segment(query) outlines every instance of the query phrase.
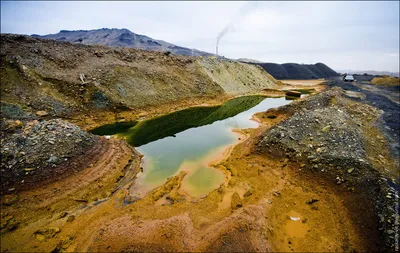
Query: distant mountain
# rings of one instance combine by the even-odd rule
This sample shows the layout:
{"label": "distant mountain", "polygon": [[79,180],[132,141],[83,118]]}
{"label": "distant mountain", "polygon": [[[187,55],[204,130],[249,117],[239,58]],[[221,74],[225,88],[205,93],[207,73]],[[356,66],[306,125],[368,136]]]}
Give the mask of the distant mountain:
{"label": "distant mountain", "polygon": [[[51,39],[58,41],[65,41],[78,44],[99,45],[114,47],[126,47],[133,48],[156,51],[170,51],[172,54],[190,56],[212,56],[213,54],[193,49],[178,46],[161,40],[157,40],[144,35],[134,33],[127,29],[114,29],[102,28],[103,29],[87,30],[75,30],[71,31],[67,30],[61,30],[58,34],[39,35],[33,34],[32,37]],[[303,65],[292,63],[281,64],[269,63],[264,63],[250,59],[243,58],[238,61],[259,65],[265,69],[269,73],[277,79],[312,79],[329,77],[339,75],[337,73],[322,63],[318,63],[314,65]]]}
{"label": "distant mountain", "polygon": [[366,74],[373,75],[386,75],[391,76],[400,77],[400,72],[395,72],[383,71],[365,70],[367,71],[359,70],[352,70],[348,69],[346,70],[338,70],[338,72],[342,73],[357,74],[362,75],[366,73]]}
{"label": "distant mountain", "polygon": [[287,63],[283,64],[269,63],[255,63],[249,62],[249,64],[253,64],[261,66],[265,70],[275,78],[278,79],[313,79],[326,78],[335,76],[339,76],[339,74],[330,68],[326,65],[322,63],[310,64],[305,64]]}
{"label": "distant mountain", "polygon": [[41,38],[57,40],[58,41],[66,41],[74,43],[80,43],[90,45],[101,45],[113,47],[126,47],[157,51],[169,51],[173,54],[191,56],[208,56],[213,54],[193,49],[182,47],[160,40],[156,40],[144,35],[136,34],[127,29],[114,29],[102,28],[104,29],[90,30],[73,30],[75,31],[61,30],[58,34],[38,35],[34,34],[30,36]]}

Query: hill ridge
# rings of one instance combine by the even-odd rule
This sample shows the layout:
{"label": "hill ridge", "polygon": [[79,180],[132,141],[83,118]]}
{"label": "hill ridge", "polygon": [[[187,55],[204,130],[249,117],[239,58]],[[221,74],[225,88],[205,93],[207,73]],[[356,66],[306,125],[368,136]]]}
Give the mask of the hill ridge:
{"label": "hill ridge", "polygon": [[246,63],[260,66],[267,72],[277,79],[314,79],[327,78],[336,76],[340,76],[337,72],[330,68],[325,64],[320,62],[313,64],[308,64],[286,63],[282,64],[272,63],[262,63],[248,62]]}
{"label": "hill ridge", "polygon": [[99,28],[101,29],[85,30],[62,30],[55,34],[40,35],[34,34],[30,35],[33,37],[47,39],[51,39],[59,41],[65,41],[82,44],[91,45],[100,45],[114,47],[122,47],[135,48],[154,51],[169,51],[173,54],[191,56],[209,56],[213,54],[198,50],[179,46],[162,40],[154,39],[145,35],[135,33],[126,28]]}

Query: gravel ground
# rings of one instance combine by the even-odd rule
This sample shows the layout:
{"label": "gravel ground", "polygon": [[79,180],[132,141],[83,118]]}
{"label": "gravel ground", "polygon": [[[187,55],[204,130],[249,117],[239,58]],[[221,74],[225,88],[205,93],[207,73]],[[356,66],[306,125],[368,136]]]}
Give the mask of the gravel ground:
{"label": "gravel ground", "polygon": [[353,100],[373,106],[384,111],[377,123],[378,128],[383,132],[390,147],[393,156],[398,160],[400,159],[400,104],[398,103],[400,94],[400,86],[381,86],[362,84],[344,82],[337,78],[333,78],[328,83],[329,87],[341,87],[343,90],[360,92],[365,95],[365,99],[345,96]]}

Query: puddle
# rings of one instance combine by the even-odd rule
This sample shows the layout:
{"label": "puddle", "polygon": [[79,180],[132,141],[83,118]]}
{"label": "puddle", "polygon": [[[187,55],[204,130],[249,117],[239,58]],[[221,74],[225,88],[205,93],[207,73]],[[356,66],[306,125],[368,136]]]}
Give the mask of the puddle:
{"label": "puddle", "polygon": [[308,231],[309,231],[310,227],[307,225],[306,221],[301,214],[293,210],[292,210],[286,215],[288,215],[288,219],[285,225],[285,230],[286,234],[290,237],[297,237],[297,238],[305,236]]}
{"label": "puddle", "polygon": [[[126,138],[129,144],[136,147],[139,152],[143,154],[143,172],[140,177],[136,179],[135,186],[129,191],[141,197],[149,191],[165,183],[169,177],[176,175],[182,170],[188,173],[182,183],[182,188],[191,195],[197,197],[205,196],[225,181],[225,174],[209,165],[222,157],[223,152],[231,145],[238,141],[238,135],[231,130],[238,128],[254,128],[258,126],[257,122],[250,120],[252,114],[290,103],[284,98],[267,98],[260,96],[247,96],[233,99],[220,106],[191,108],[141,122],[128,129],[124,128],[119,132],[114,131],[118,135]],[[114,130],[108,124],[106,132],[110,133]]]}

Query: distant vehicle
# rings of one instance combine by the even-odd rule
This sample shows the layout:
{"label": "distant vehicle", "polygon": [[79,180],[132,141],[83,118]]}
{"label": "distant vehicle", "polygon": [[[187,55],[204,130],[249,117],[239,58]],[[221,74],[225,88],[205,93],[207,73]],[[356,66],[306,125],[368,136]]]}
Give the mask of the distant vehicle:
{"label": "distant vehicle", "polygon": [[354,77],[352,75],[344,74],[343,79],[343,81],[347,82],[351,82],[355,81]]}

